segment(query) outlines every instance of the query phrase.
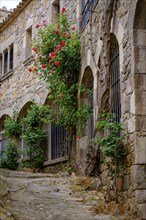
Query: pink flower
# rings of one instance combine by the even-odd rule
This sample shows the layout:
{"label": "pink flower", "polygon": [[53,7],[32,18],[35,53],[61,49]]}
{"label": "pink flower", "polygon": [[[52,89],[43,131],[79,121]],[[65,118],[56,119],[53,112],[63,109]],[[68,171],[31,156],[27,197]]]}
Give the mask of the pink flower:
{"label": "pink flower", "polygon": [[46,68],[47,67],[46,64],[42,64],[42,68]]}
{"label": "pink flower", "polygon": [[76,28],[74,27],[72,27],[73,32]]}
{"label": "pink flower", "polygon": [[34,57],[33,56],[32,61],[35,61],[37,59]]}
{"label": "pink flower", "polygon": [[65,32],[63,32],[62,35],[65,36],[68,34]]}
{"label": "pink flower", "polygon": [[38,28],[41,26],[38,24],[37,23],[35,27]]}
{"label": "pink flower", "polygon": [[59,34],[59,30],[55,30],[55,34]]}
{"label": "pink flower", "polygon": [[63,7],[61,11],[63,13],[67,10]]}
{"label": "pink flower", "polygon": [[43,20],[43,23],[47,22],[45,21],[47,20]]}
{"label": "pink flower", "polygon": [[44,28],[45,27],[48,25],[44,24]]}
{"label": "pink flower", "polygon": [[63,40],[61,43],[62,46],[65,46],[66,44]]}
{"label": "pink flower", "polygon": [[28,71],[31,72],[32,72],[32,68],[28,68]]}
{"label": "pink flower", "polygon": [[57,61],[55,63],[56,66],[59,66],[61,64],[59,63],[61,62]]}
{"label": "pink flower", "polygon": [[61,46],[59,44],[57,47],[56,45],[56,50],[60,51],[61,50]]}

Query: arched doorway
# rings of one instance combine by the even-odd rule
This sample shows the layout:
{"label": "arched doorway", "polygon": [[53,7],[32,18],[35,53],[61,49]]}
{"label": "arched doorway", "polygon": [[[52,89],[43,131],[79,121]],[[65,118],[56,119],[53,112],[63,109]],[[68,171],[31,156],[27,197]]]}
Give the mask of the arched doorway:
{"label": "arched doorway", "polygon": [[82,85],[84,85],[87,89],[91,90],[90,95],[89,93],[81,94],[80,97],[80,101],[81,107],[83,104],[87,104],[92,110],[92,113],[90,113],[89,117],[85,131],[85,136],[88,136],[88,144],[91,143],[92,138],[93,140],[94,134],[94,123],[93,106],[93,91],[94,93],[93,88],[93,75],[92,71],[90,67],[87,67],[85,70],[82,81]]}

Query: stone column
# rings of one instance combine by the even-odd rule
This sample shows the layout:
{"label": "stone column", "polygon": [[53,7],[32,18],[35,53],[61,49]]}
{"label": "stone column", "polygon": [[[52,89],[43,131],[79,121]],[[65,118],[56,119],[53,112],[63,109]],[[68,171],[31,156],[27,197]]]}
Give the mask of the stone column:
{"label": "stone column", "polygon": [[2,77],[4,74],[4,51],[2,54]]}
{"label": "stone column", "polygon": [[7,72],[9,72],[10,68],[10,47],[8,47],[8,53],[7,66]]}

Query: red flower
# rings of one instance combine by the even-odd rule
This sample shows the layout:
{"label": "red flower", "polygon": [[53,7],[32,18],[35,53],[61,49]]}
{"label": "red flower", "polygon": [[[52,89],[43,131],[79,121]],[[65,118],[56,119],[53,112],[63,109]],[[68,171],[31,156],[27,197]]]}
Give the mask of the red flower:
{"label": "red flower", "polygon": [[42,68],[46,68],[47,67],[46,64],[42,64]]}
{"label": "red flower", "polygon": [[32,72],[32,68],[28,68],[28,71],[31,72]]}
{"label": "red flower", "polygon": [[67,44],[63,41],[62,43],[61,41],[61,45],[64,46]]}
{"label": "red flower", "polygon": [[45,27],[48,25],[44,24],[44,28]]}
{"label": "red flower", "polygon": [[36,52],[37,50],[38,49],[34,47],[34,48],[31,49]]}
{"label": "red flower", "polygon": [[38,28],[41,26],[38,24],[37,23],[35,27]]}
{"label": "red flower", "polygon": [[54,59],[56,57],[56,53],[55,52],[53,52],[51,53],[50,54],[48,57],[49,58],[53,57]]}
{"label": "red flower", "polygon": [[60,51],[61,50],[61,46],[59,44],[56,48],[56,50]]}
{"label": "red flower", "polygon": [[58,25],[57,28],[60,28],[60,25]]}
{"label": "red flower", "polygon": [[35,61],[37,59],[34,57],[33,56],[32,61]]}
{"label": "red flower", "polygon": [[59,34],[59,30],[55,30],[55,34]]}
{"label": "red flower", "polygon": [[77,28],[73,27],[72,26],[72,30],[75,30]]}
{"label": "red flower", "polygon": [[43,23],[47,22],[45,21],[47,20],[43,20]]}
{"label": "red flower", "polygon": [[72,38],[71,37],[71,35],[68,35],[68,39]]}
{"label": "red flower", "polygon": [[57,61],[55,63],[56,66],[59,66],[61,64],[59,63],[61,62]]}
{"label": "red flower", "polygon": [[49,61],[49,64],[52,65],[53,63],[53,61]]}
{"label": "red flower", "polygon": [[65,32],[63,32],[62,35],[65,36],[68,34]]}
{"label": "red flower", "polygon": [[51,72],[50,75],[53,75],[54,73],[55,72]]}
{"label": "red flower", "polygon": [[42,56],[40,54],[39,59],[42,59]]}
{"label": "red flower", "polygon": [[38,68],[36,67],[34,67],[34,71],[38,71]]}
{"label": "red flower", "polygon": [[80,139],[82,137],[78,136],[77,135],[77,139]]}
{"label": "red flower", "polygon": [[55,70],[53,71],[57,70],[56,66],[53,70]]}
{"label": "red flower", "polygon": [[67,10],[63,7],[61,11],[63,13]]}

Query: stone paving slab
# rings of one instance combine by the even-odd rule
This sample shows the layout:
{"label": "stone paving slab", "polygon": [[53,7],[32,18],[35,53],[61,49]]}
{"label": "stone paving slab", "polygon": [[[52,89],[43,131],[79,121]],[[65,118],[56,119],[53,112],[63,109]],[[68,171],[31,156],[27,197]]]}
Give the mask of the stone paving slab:
{"label": "stone paving slab", "polygon": [[[83,203],[83,198],[74,196],[73,195],[70,182],[72,178],[63,176],[48,174],[34,174],[19,172],[15,172],[3,171],[3,176],[7,181],[10,187],[7,192],[5,192],[6,197],[5,200],[5,206],[7,210],[11,213],[15,220],[117,220],[122,219],[108,215],[98,215],[90,211],[92,206],[90,203],[86,204]],[[0,220],[2,220],[2,217],[0,217]]]}

